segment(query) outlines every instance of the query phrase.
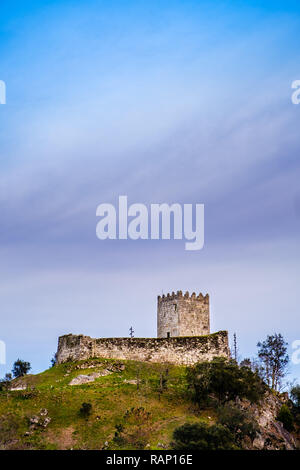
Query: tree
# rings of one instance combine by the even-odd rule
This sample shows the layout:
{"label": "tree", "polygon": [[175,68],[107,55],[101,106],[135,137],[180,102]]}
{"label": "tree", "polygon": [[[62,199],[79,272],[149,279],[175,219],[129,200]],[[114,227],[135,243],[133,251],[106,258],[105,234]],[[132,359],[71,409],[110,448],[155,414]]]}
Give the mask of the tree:
{"label": "tree", "polygon": [[203,450],[237,450],[238,448],[235,443],[232,435],[227,428],[219,424],[210,426],[205,423],[188,424],[188,423],[175,429],[173,436],[174,441],[172,443],[173,450],[186,450],[190,451]]}
{"label": "tree", "polygon": [[291,411],[287,405],[288,404],[283,404],[278,414],[277,419],[277,420],[281,421],[285,429],[290,432],[294,430],[294,418]]}
{"label": "tree", "polygon": [[15,378],[23,376],[27,374],[31,368],[31,366],[29,362],[24,361],[20,359],[19,359],[14,363],[12,371],[13,375]]}
{"label": "tree", "polygon": [[275,390],[279,390],[282,384],[282,380],[286,374],[286,369],[289,361],[289,357],[287,353],[287,344],[281,334],[275,334],[273,335],[268,335],[266,340],[257,344],[258,350],[258,356],[262,364],[263,368],[263,373],[264,379],[269,386]]}
{"label": "tree", "polygon": [[244,359],[240,362],[240,366],[243,367],[249,367],[247,368],[252,369],[252,365],[251,360],[250,358],[246,358]]}
{"label": "tree", "polygon": [[239,409],[231,404],[226,404],[217,410],[218,420],[219,424],[227,427],[234,437],[235,442],[238,446],[242,447],[243,442],[247,437],[252,443],[255,438],[259,429],[256,421],[251,416],[247,411]]}
{"label": "tree", "polygon": [[12,374],[10,373],[6,373],[3,379],[0,380],[0,391],[5,390],[3,391],[8,391],[10,387],[10,383],[12,379]]}
{"label": "tree", "polygon": [[290,392],[290,396],[292,401],[293,406],[292,411],[295,423],[300,430],[300,385],[295,385],[291,388]]}
{"label": "tree", "polygon": [[194,401],[201,407],[206,407],[210,402],[215,401],[222,403],[235,400],[237,397],[242,398],[246,398],[253,402],[257,402],[263,395],[265,391],[265,386],[257,373],[253,372],[247,367],[239,367],[235,360],[228,361],[223,358],[216,358],[209,362],[204,362],[198,363],[187,369],[187,381],[189,389],[191,390]]}
{"label": "tree", "polygon": [[12,374],[10,373],[6,373],[4,378],[3,381],[4,382],[10,382],[12,379]]}
{"label": "tree", "polygon": [[57,361],[57,353],[55,353],[51,359],[51,367],[54,367],[56,365]]}
{"label": "tree", "polygon": [[261,363],[258,359],[252,358],[254,359],[246,358],[239,363],[240,367],[247,367],[252,370],[252,372],[256,373],[257,375],[263,379],[264,379],[264,369],[261,364]]}
{"label": "tree", "polygon": [[290,394],[294,405],[296,409],[298,409],[300,412],[300,385],[296,385],[291,389]]}

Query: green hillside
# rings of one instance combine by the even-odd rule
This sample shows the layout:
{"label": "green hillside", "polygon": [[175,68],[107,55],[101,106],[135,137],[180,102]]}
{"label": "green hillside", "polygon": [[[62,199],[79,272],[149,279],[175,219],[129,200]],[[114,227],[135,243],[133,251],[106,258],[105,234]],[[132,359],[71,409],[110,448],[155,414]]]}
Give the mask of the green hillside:
{"label": "green hillside", "polygon": [[[40,374],[23,376],[8,382],[2,382],[0,389],[0,449],[94,449],[121,450],[142,449],[155,450],[170,449],[174,447],[174,429],[181,427],[176,433],[175,448],[188,449],[204,448],[207,444],[211,449],[230,448],[241,448],[270,450],[277,449],[294,449],[298,447],[300,419],[299,410],[285,395],[271,390],[248,368],[238,366],[234,361],[227,361],[219,358],[209,363],[199,363],[187,371],[185,367],[163,364],[154,364],[145,362],[93,359],[57,365]],[[193,401],[188,386],[188,379],[194,384],[199,406]]]}
{"label": "green hillside", "polygon": [[[173,430],[183,423],[199,421],[213,422],[213,414],[207,410],[200,415],[195,413],[195,409],[186,395],[185,367],[166,366],[142,362],[122,361],[124,370],[120,370],[119,360],[98,359],[73,363],[67,363],[55,366],[38,375],[29,375],[13,381],[12,388],[20,388],[26,386],[25,390],[0,391],[0,444],[2,449],[114,449],[134,449],[139,448],[156,449],[169,448]],[[80,375],[92,374],[97,372],[110,374],[95,379],[94,382],[80,385],[69,385],[72,379]],[[80,410],[83,403],[91,403],[91,415],[87,417],[81,415]],[[115,438],[116,428],[122,426],[122,439]],[[52,420],[44,427],[44,416]]]}

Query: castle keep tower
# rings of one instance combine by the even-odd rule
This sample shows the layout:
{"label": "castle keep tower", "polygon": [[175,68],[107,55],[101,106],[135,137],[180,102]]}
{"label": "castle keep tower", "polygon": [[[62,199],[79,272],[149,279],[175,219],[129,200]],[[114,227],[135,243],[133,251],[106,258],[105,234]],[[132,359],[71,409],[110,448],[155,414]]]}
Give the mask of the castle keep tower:
{"label": "castle keep tower", "polygon": [[210,335],[209,298],[208,293],[204,296],[200,293],[197,297],[195,293],[190,296],[188,292],[183,295],[181,290],[176,293],[158,296],[157,323],[157,338],[133,338],[129,337],[103,338],[92,338],[88,336],[70,334],[59,337],[57,353],[57,364],[73,361],[78,361],[93,358],[100,358],[141,361],[156,363],[168,363],[172,364],[190,366],[199,362],[210,361],[217,357],[230,358],[230,350],[228,344],[228,332],[223,330]]}
{"label": "castle keep tower", "polygon": [[210,334],[209,297],[208,293],[204,296],[200,293],[197,297],[195,293],[190,296],[188,291],[183,296],[182,291],[176,291],[178,292],[161,296],[158,296],[157,317],[157,336],[160,338],[166,337],[199,336]]}

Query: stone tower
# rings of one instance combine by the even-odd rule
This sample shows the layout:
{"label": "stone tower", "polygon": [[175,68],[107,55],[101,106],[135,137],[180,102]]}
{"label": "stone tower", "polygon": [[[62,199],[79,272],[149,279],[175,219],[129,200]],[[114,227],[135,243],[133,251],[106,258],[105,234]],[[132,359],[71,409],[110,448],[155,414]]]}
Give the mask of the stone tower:
{"label": "stone tower", "polygon": [[160,338],[166,337],[199,336],[210,334],[209,297],[208,293],[204,296],[200,293],[197,297],[195,293],[190,296],[188,291],[183,296],[182,291],[177,291],[177,294],[174,293],[161,296],[158,296],[157,319],[157,336]]}

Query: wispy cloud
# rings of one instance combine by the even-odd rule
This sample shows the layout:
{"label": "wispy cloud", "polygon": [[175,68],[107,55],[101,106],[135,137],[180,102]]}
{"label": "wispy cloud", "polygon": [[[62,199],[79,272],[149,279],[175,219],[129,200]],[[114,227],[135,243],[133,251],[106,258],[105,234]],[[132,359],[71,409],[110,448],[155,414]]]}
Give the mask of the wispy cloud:
{"label": "wispy cloud", "polygon": [[[294,334],[297,308],[295,255],[298,251],[299,215],[299,109],[290,103],[290,84],[298,76],[299,52],[294,39],[300,21],[292,12],[244,5],[224,9],[221,4],[213,8],[198,2],[166,2],[160,7],[139,5],[114,8],[107,2],[94,1],[87,5],[79,1],[73,8],[66,2],[53,3],[46,8],[34,6],[21,16],[6,10],[6,31],[0,46],[3,78],[8,84],[7,105],[0,110],[0,137],[2,144],[0,184],[1,242],[0,293],[4,319],[2,326],[10,357],[17,352],[22,336],[26,336],[32,347],[23,351],[33,354],[37,338],[43,338],[38,347],[44,348],[38,367],[44,366],[56,335],[71,329],[93,335],[124,334],[130,318],[134,319],[142,335],[153,335],[155,323],[155,296],[163,289],[207,290],[212,294],[214,326],[238,330],[246,354],[255,340],[258,319],[262,334],[274,328],[283,328],[290,337]],[[181,242],[100,242],[95,235],[97,205],[102,202],[115,202],[120,194],[127,194],[130,202],[157,202],[204,203],[206,207],[206,243],[203,252],[191,256],[183,252]],[[288,306],[273,295],[281,287],[289,301]],[[250,319],[246,326],[238,317],[242,313]],[[140,301],[146,298],[145,309],[140,311]],[[287,321],[282,324],[281,313],[284,308]],[[118,327],[106,319],[113,318]],[[15,332],[14,324],[22,325]]]}

